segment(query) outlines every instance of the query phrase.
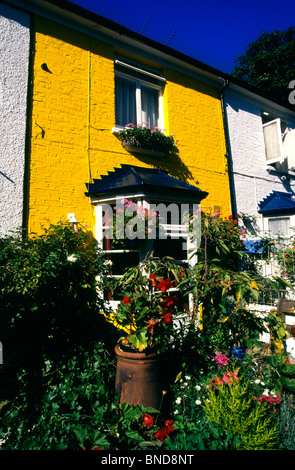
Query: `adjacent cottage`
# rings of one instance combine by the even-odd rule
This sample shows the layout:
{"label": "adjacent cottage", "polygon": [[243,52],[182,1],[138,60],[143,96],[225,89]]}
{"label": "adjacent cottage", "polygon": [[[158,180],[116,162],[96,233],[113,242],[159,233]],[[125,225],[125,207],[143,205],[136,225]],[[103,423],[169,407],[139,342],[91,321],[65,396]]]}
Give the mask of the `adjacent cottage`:
{"label": "adjacent cottage", "polygon": [[0,70],[0,102],[1,106],[0,121],[1,162],[0,171],[0,191],[1,195],[0,212],[0,236],[4,236],[21,228],[23,221],[23,209],[24,193],[26,185],[25,174],[25,166],[27,111],[28,85],[30,49],[30,14],[2,3],[0,3],[0,22],[1,40],[0,49],[1,53]]}
{"label": "adjacent cottage", "polygon": [[264,236],[288,238],[291,234],[290,228],[295,226],[295,201],[294,197],[295,183],[295,116],[294,109],[282,105],[248,87],[241,87],[234,83],[230,83],[224,92],[224,105],[226,114],[230,156],[231,162],[230,175],[233,212],[241,214],[246,225],[252,231],[253,237],[259,238]]}

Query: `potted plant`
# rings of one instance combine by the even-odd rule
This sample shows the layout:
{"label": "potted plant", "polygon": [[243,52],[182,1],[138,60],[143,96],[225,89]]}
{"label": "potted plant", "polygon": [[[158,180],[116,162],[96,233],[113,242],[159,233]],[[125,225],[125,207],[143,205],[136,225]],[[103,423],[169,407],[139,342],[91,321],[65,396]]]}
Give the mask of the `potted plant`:
{"label": "potted plant", "polygon": [[133,405],[139,404],[159,409],[162,394],[161,373],[161,359],[171,342],[174,331],[173,319],[175,315],[182,313],[187,310],[187,305],[176,289],[183,278],[187,276],[187,268],[182,265],[178,265],[172,258],[156,259],[151,255],[137,267],[128,269],[123,277],[116,282],[116,286],[121,293],[121,299],[116,310],[105,317],[111,322],[123,333],[115,348],[117,359],[116,388],[122,402],[126,402]]}
{"label": "potted plant", "polygon": [[126,125],[124,129],[118,132],[117,135],[123,147],[130,151],[144,153],[152,154],[156,156],[163,156],[171,151],[176,145],[173,135],[166,136],[162,130],[155,126],[151,129],[145,122],[137,126],[131,123]]}

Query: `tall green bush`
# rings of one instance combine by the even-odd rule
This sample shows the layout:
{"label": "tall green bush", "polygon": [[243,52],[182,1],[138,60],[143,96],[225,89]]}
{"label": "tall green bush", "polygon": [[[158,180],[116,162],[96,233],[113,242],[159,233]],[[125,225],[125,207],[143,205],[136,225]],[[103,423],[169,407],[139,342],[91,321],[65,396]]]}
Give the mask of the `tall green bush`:
{"label": "tall green bush", "polygon": [[[239,228],[238,220],[231,217],[223,219],[218,212],[212,214],[202,214],[201,233],[201,244],[198,250],[198,262],[195,266],[188,281],[184,280],[183,284],[189,284],[188,290],[193,294],[196,306],[200,314],[200,326],[205,336],[215,341],[216,348],[228,354],[234,346],[243,347],[250,347],[258,340],[259,336],[265,329],[263,319],[247,309],[248,302],[257,300],[267,281],[259,276],[255,270],[251,269],[246,256],[243,241],[244,231]],[[275,281],[271,281],[273,288],[278,287]]]}
{"label": "tall green bush", "polygon": [[[23,369],[27,372],[28,387],[35,395],[40,387],[40,376],[46,360],[58,360],[63,356],[71,355],[78,345],[91,345],[91,342],[103,336],[102,321],[98,312],[104,307],[98,293],[98,276],[104,273],[104,261],[98,250],[91,233],[81,228],[75,229],[68,223],[61,223],[44,229],[41,235],[22,238],[17,236],[0,239],[0,301],[1,305],[0,324],[0,339],[3,346],[3,364],[1,372],[9,375],[13,383],[16,372]],[[0,395],[4,392],[3,386]]]}

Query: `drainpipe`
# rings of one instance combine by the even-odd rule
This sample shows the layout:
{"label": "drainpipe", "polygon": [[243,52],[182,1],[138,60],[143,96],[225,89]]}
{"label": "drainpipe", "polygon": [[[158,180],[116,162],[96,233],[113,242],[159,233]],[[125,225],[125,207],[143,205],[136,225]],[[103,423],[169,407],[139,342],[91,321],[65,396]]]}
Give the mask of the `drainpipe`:
{"label": "drainpipe", "polygon": [[237,211],[235,193],[233,173],[232,159],[230,141],[228,123],[225,107],[225,103],[224,92],[228,87],[230,83],[228,79],[225,79],[222,87],[219,92],[220,96],[222,111],[223,122],[225,134],[226,154],[228,168],[229,182],[230,190],[231,208],[233,217],[236,218],[237,216]]}

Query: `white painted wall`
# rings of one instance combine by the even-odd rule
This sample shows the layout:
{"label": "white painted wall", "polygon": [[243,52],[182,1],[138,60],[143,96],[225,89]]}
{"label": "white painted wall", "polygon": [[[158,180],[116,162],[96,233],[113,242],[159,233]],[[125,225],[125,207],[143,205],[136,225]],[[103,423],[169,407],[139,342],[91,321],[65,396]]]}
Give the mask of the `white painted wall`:
{"label": "white painted wall", "polygon": [[22,223],[24,166],[25,152],[25,140],[27,105],[28,73],[30,36],[30,17],[23,12],[0,3],[0,127],[0,237],[21,227]]}
{"label": "white painted wall", "polygon": [[[295,191],[295,178],[282,182],[280,173],[272,172],[267,171],[261,113],[261,109],[265,109],[265,104],[247,97],[235,91],[228,89],[225,96],[225,108],[227,117],[231,152],[233,164],[233,170],[234,186],[236,197],[237,212],[257,217],[257,223],[261,230],[263,229],[261,216],[257,212],[259,202],[260,202],[273,191],[280,191],[291,192]],[[277,112],[272,109],[271,112]]]}

